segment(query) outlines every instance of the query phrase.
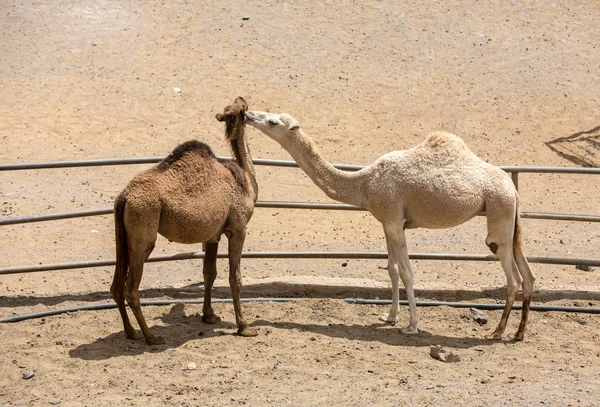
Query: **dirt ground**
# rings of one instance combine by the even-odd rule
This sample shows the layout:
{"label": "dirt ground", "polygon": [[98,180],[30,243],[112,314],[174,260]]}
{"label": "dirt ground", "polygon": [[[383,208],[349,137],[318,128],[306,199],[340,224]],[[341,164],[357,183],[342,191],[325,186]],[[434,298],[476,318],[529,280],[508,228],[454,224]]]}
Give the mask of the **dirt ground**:
{"label": "dirt ground", "polygon": [[[386,152],[417,145],[429,131],[443,129],[460,135],[477,155],[495,165],[600,166],[600,20],[598,1],[442,1],[211,1],[8,0],[0,2],[0,163],[153,156],[165,156],[179,143],[194,138],[209,143],[218,155],[229,155],[221,124],[213,117],[240,94],[253,109],[293,114],[330,162],[367,165]],[[389,306],[346,304],[344,297],[391,298],[385,260],[243,260],[245,297],[292,297],[294,302],[244,302],[245,316],[259,331],[257,338],[236,337],[232,304],[219,302],[215,308],[224,320],[214,326],[201,323],[199,304],[145,307],[144,312],[153,331],[167,340],[165,345],[151,347],[125,338],[117,310],[85,311],[0,325],[0,406],[186,406],[217,405],[390,406],[413,405],[436,406],[600,406],[600,317],[585,313],[532,312],[525,341],[511,342],[521,313],[513,310],[504,341],[487,340],[502,312],[488,310],[489,324],[482,326],[461,316],[466,310],[446,307],[419,308],[421,333],[410,337],[376,320]],[[0,175],[0,217],[11,217],[110,207],[116,194],[143,165],[4,172]],[[249,226],[245,251],[385,251],[381,226],[366,212],[257,209]],[[0,267],[114,258],[114,229],[111,215],[1,227]],[[110,302],[111,267],[0,276],[0,318],[49,309]],[[505,279],[498,262],[413,261],[418,299],[503,303]],[[520,174],[521,210],[599,215],[600,185],[596,175]],[[524,219],[525,249],[528,256],[599,259],[600,232],[597,224]],[[600,271],[585,272],[570,266],[531,265],[538,276],[533,303],[600,307]],[[148,264],[141,287],[145,299],[202,299],[200,260]],[[478,218],[451,230],[414,230],[407,233],[410,252],[487,254],[485,220]],[[325,195],[299,170],[259,166],[259,200],[327,202]],[[253,129],[247,130],[254,158],[291,159],[281,147]],[[430,345],[440,345],[462,357],[460,362],[446,364],[429,357]],[[202,250],[159,239],[154,255]],[[226,261],[220,260],[216,297],[229,297]],[[401,325],[409,319],[406,307],[401,307]]]}

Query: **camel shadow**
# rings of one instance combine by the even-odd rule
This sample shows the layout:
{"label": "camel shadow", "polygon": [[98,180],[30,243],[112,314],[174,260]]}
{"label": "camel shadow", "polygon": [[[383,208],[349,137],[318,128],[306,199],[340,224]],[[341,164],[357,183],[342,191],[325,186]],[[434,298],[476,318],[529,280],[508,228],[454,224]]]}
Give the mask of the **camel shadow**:
{"label": "camel shadow", "polygon": [[566,137],[560,137],[545,143],[547,147],[560,156],[579,166],[586,167],[596,167],[600,166],[600,158],[597,153],[600,153],[600,125],[590,130],[578,132]]}
{"label": "camel shadow", "polygon": [[[105,337],[100,337],[89,343],[79,345],[69,351],[69,357],[85,360],[106,360],[117,357],[134,357],[147,353],[159,353],[179,347],[193,340],[201,340],[215,337],[231,335],[237,336],[237,327],[232,323],[222,321],[212,325],[202,322],[200,315],[196,314],[187,316],[184,311],[185,304],[175,304],[169,312],[154,319],[162,321],[165,325],[157,325],[150,327],[154,334],[165,339],[165,344],[153,346],[148,346],[144,340],[132,340],[127,338],[122,330],[112,333]],[[384,323],[378,323],[367,325],[355,325],[335,324],[323,325],[276,321],[274,322],[260,319],[254,321],[249,325],[258,328],[267,327],[289,331],[311,332],[317,335],[326,336],[331,338],[370,342],[378,342],[393,346],[418,347],[433,345],[439,345],[456,349],[467,349],[475,347],[489,346],[499,341],[481,338],[469,337],[460,338],[438,335],[422,330],[416,335],[406,335],[401,333],[398,328]],[[251,339],[239,337],[243,342]]]}
{"label": "camel shadow", "polygon": [[308,332],[337,339],[347,339],[356,341],[377,342],[393,346],[412,347],[420,347],[434,345],[458,349],[467,349],[475,347],[490,346],[500,341],[504,343],[517,343],[513,340],[500,340],[472,337],[452,337],[434,334],[421,329],[417,335],[409,335],[401,333],[399,327],[384,323],[378,323],[363,325],[329,324],[330,325],[305,324],[290,322],[275,322],[263,320],[257,320],[249,325],[256,327],[269,327],[293,331]]}
{"label": "camel shadow", "polygon": [[105,360],[117,357],[137,356],[146,353],[159,353],[173,348],[177,348],[192,340],[204,339],[221,336],[236,335],[237,329],[234,323],[223,321],[213,324],[205,324],[198,313],[187,316],[184,311],[186,306],[180,303],[173,306],[169,312],[153,319],[162,321],[165,325],[149,326],[156,336],[165,338],[165,344],[153,346],[148,345],[144,340],[132,340],[126,337],[122,329],[105,337],[96,338],[93,342],[80,345],[69,351],[70,357],[85,360]]}

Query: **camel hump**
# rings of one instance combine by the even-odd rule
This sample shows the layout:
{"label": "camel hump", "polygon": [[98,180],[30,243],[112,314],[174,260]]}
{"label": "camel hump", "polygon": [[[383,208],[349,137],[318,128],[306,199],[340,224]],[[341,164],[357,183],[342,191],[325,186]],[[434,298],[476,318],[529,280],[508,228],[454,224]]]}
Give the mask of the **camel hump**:
{"label": "camel hump", "polygon": [[425,146],[432,148],[437,148],[446,147],[450,145],[457,144],[464,146],[466,146],[463,139],[451,133],[441,131],[437,131],[428,135],[425,141]]}
{"label": "camel hump", "polygon": [[164,170],[168,168],[173,164],[181,159],[188,154],[192,153],[200,156],[204,158],[216,158],[211,148],[206,144],[196,140],[190,140],[183,143],[178,146],[162,161],[158,164],[157,168],[160,170]]}

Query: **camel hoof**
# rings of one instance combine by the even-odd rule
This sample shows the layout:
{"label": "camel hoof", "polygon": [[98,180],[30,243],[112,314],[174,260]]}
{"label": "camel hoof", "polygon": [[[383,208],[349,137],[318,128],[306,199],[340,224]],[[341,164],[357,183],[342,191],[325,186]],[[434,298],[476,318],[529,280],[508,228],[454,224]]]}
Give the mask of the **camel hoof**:
{"label": "camel hoof", "polygon": [[145,339],[148,345],[161,345],[165,343],[165,340],[161,337],[150,337]]}
{"label": "camel hoof", "polygon": [[486,339],[493,340],[497,340],[502,339],[502,334],[497,332],[493,332],[493,333],[486,336]]}
{"label": "camel hoof", "polygon": [[244,328],[240,328],[238,331],[238,335],[245,337],[253,337],[258,335],[258,331],[255,329],[250,327],[246,327]]}
{"label": "camel hoof", "polygon": [[411,335],[415,335],[419,333],[418,329],[416,327],[406,326],[408,327],[401,328],[400,331],[404,334]]}
{"label": "camel hoof", "polygon": [[390,315],[381,315],[379,318],[379,320],[385,322],[390,323],[393,325],[394,325],[398,322],[398,318]]}
{"label": "camel hoof", "polygon": [[518,341],[523,341],[524,339],[524,333],[522,332],[517,332],[513,338],[513,340]]}
{"label": "camel hoof", "polygon": [[202,316],[202,321],[208,324],[213,324],[221,321],[221,318],[218,316],[214,314],[211,314],[209,315],[206,314]]}
{"label": "camel hoof", "polygon": [[142,333],[134,331],[128,332],[126,332],[127,339],[128,338],[134,340],[139,340],[144,338],[144,336]]}

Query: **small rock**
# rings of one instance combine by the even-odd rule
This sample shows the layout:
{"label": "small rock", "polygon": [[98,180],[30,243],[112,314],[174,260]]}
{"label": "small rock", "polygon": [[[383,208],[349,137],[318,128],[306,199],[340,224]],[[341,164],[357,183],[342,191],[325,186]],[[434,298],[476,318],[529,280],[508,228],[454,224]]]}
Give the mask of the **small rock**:
{"label": "small rock", "polygon": [[596,270],[596,268],[592,266],[582,265],[578,265],[577,264],[576,269],[589,272],[592,272]]}
{"label": "small rock", "polygon": [[343,267],[347,267],[348,263],[346,262],[344,262],[340,265]]}
{"label": "small rock", "polygon": [[544,324],[548,324],[549,321],[547,319],[543,319],[539,321]]}
{"label": "small rock", "polygon": [[177,87],[173,87],[172,89],[177,93],[181,93],[181,89]]}
{"label": "small rock", "polygon": [[460,361],[460,356],[453,353],[449,351],[445,350],[439,345],[435,345],[430,347],[430,356],[438,360],[442,361],[446,363],[454,363]]}
{"label": "small rock", "polygon": [[248,16],[244,16],[243,15],[242,20],[246,21],[250,19],[250,17]]}
{"label": "small rock", "polygon": [[27,380],[33,378],[35,376],[35,372],[31,371],[25,371],[22,376],[23,378],[23,379]]}
{"label": "small rock", "polygon": [[56,405],[60,404],[60,401],[54,400],[50,400],[49,403],[51,405]]}
{"label": "small rock", "polygon": [[470,315],[473,320],[481,325],[485,325],[488,321],[488,318],[486,314],[482,311],[476,308],[470,308]]}
{"label": "small rock", "polygon": [[197,369],[197,366],[195,362],[192,362],[188,364],[183,370],[193,370]]}
{"label": "small rock", "polygon": [[578,322],[582,325],[586,325],[588,324],[588,320],[583,318],[579,319]]}
{"label": "small rock", "polygon": [[490,382],[491,380],[488,378],[483,378],[485,379],[481,379],[480,383],[482,384],[486,384]]}
{"label": "small rock", "polygon": [[324,372],[319,372],[320,375],[329,376],[330,376],[330,372],[326,371],[322,371]]}

